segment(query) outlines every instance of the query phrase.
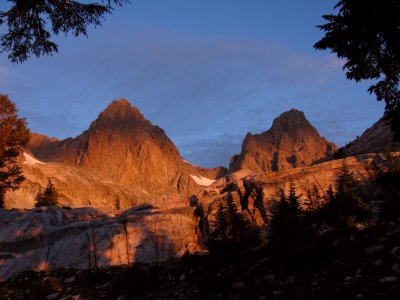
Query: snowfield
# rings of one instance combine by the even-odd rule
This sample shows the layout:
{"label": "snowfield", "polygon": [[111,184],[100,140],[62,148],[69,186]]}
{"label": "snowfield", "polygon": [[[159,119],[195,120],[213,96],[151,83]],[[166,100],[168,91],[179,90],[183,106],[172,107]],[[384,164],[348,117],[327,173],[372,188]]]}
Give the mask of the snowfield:
{"label": "snowfield", "polygon": [[25,158],[24,164],[30,165],[41,164],[47,164],[36,159],[30,155],[24,152],[23,154]]}
{"label": "snowfield", "polygon": [[215,180],[200,176],[194,175],[190,175],[191,178],[199,185],[205,186],[209,186],[215,182]]}

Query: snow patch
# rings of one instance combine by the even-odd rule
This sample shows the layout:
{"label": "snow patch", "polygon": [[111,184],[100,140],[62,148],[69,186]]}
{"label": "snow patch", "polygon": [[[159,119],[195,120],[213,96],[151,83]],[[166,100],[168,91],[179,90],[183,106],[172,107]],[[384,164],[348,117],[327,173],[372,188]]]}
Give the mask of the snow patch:
{"label": "snow patch", "polygon": [[28,165],[43,164],[47,164],[36,159],[30,155],[24,152],[23,154],[25,158],[24,164]]}
{"label": "snow patch", "polygon": [[209,186],[215,182],[215,180],[207,178],[202,176],[192,175],[190,173],[190,177],[199,185],[205,186]]}

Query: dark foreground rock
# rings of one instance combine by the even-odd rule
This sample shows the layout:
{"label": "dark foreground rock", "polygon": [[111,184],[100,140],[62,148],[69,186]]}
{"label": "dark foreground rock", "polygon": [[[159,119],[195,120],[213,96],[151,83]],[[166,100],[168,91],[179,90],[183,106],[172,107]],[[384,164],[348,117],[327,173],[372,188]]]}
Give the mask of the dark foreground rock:
{"label": "dark foreground rock", "polygon": [[65,209],[51,206],[28,210],[0,211],[0,282],[5,280],[21,272],[29,270],[36,271],[49,271],[62,268],[91,269],[120,265],[125,265],[136,262],[152,262],[165,261],[181,256],[187,252],[200,250],[193,217],[193,208],[185,207],[163,210],[147,206],[136,207],[125,211],[120,215],[106,214],[93,208],[71,209]]}
{"label": "dark foreground rock", "polygon": [[317,239],[313,247],[285,257],[274,254],[265,248],[255,248],[240,253],[227,248],[225,253],[205,256],[185,256],[181,259],[162,263],[147,264],[80,271],[68,269],[36,273],[30,272],[23,273],[0,285],[0,299],[180,299],[397,299],[400,292],[399,278],[400,280],[400,222],[373,224],[361,230],[354,229],[345,231],[328,230]]}

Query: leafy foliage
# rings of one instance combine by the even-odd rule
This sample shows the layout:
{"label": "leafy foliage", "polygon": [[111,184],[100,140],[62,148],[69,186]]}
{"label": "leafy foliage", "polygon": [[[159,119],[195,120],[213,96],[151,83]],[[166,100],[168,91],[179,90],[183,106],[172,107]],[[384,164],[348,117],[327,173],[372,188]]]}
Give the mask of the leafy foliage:
{"label": "leafy foliage", "polygon": [[29,139],[29,132],[27,128],[25,119],[18,117],[16,108],[13,102],[9,100],[7,96],[0,94],[0,209],[4,209],[4,195],[7,190],[16,190],[24,180],[24,176],[22,174],[20,166],[18,166],[16,162],[18,157],[21,152],[21,147],[27,143]]}
{"label": "leafy foliage", "polygon": [[370,86],[369,92],[374,93],[379,101],[384,100],[386,104],[387,117],[391,120],[396,139],[400,139],[400,92],[399,88],[400,72],[400,2],[396,0],[340,0],[336,5],[337,13],[323,16],[327,23],[317,27],[325,32],[325,36],[313,46],[323,50],[329,49],[339,57],[346,60],[344,67],[348,79],[357,81],[366,80],[379,80],[376,84]]}
{"label": "leafy foliage", "polygon": [[[57,44],[50,40],[52,34],[57,35],[63,33],[66,35],[70,33],[76,37],[80,35],[87,35],[87,30],[89,25],[100,26],[101,22],[105,15],[112,12],[112,5],[122,5],[130,0],[112,0],[102,1],[102,4],[94,3],[82,3],[82,1],[62,0],[11,0],[12,4],[8,11],[0,11],[0,25],[6,24],[8,31],[0,37],[1,50],[9,53],[8,58],[15,63],[20,63],[25,61],[32,55],[39,57],[43,55],[51,55],[58,51]],[[46,21],[50,21],[48,26]]]}
{"label": "leafy foliage", "polygon": [[50,179],[48,179],[48,183],[43,193],[39,191],[35,198],[35,207],[47,206],[52,205],[57,205],[58,203],[58,194],[54,186]]}

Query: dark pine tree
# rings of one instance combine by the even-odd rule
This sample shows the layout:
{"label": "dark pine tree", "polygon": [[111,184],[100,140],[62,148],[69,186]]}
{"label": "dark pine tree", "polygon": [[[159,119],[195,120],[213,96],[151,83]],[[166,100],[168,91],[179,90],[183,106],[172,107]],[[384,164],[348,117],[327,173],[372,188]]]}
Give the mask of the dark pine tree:
{"label": "dark pine tree", "polygon": [[87,3],[87,1],[57,0],[9,0],[10,4],[9,10],[5,11],[0,11],[0,25],[5,33],[0,36],[0,52],[9,52],[8,58],[14,63],[26,61],[32,55],[38,57],[44,55],[51,55],[58,51],[58,45],[49,39],[54,35],[65,34],[71,34],[75,37],[81,35],[87,36],[87,28],[91,25],[100,26],[102,20],[106,14],[110,14],[113,9],[112,5],[122,5],[129,2],[129,0],[106,0],[101,3]]}
{"label": "dark pine tree", "polygon": [[400,39],[400,1],[396,0],[339,0],[335,7],[337,13],[322,16],[328,23],[318,26],[326,35],[314,45],[315,48],[325,50],[329,49],[339,57],[345,59],[344,68],[348,79],[357,81],[366,80],[377,80],[378,82],[369,88],[369,93],[374,93],[379,101],[384,100],[386,104],[386,117],[390,120],[396,139],[400,139]]}
{"label": "dark pine tree", "polygon": [[218,208],[215,217],[214,227],[215,227],[213,234],[213,239],[221,241],[227,241],[229,236],[229,230],[230,225],[229,222],[229,216],[228,216],[226,207],[223,202],[222,200],[218,205]]}
{"label": "dark pine tree", "polygon": [[326,208],[327,213],[333,221],[341,223],[343,225],[350,225],[354,221],[361,221],[371,216],[372,211],[368,203],[364,201],[361,191],[359,183],[355,178],[353,170],[350,169],[345,161],[339,171],[336,184],[336,193],[334,193],[332,187],[327,191],[327,198],[328,202]]}
{"label": "dark pine tree", "polygon": [[58,203],[58,193],[50,179],[48,179],[48,183],[43,193],[39,191],[35,198],[35,207],[48,206],[53,205],[57,205]]}
{"label": "dark pine tree", "polygon": [[284,190],[281,188],[278,192],[279,200],[275,200],[272,213],[272,220],[270,226],[269,247],[277,257],[283,257],[288,254],[302,250],[304,242],[307,237],[303,223],[299,207],[299,197],[296,192],[295,185],[291,183],[288,196],[286,196]]}

